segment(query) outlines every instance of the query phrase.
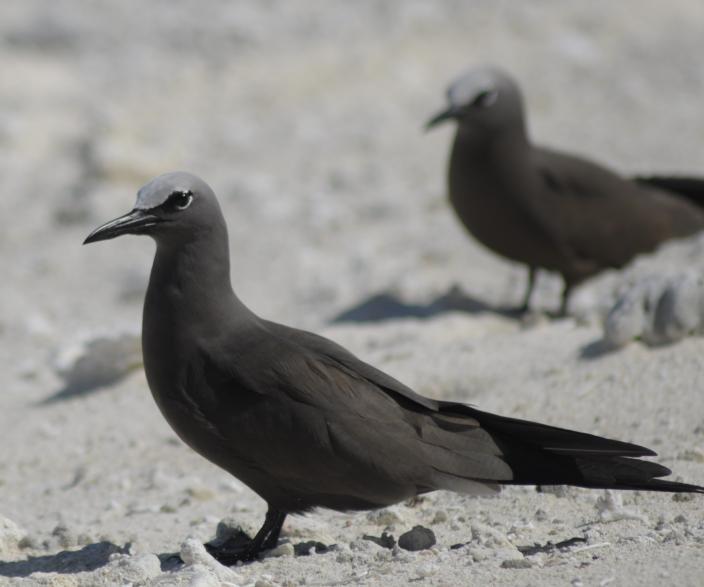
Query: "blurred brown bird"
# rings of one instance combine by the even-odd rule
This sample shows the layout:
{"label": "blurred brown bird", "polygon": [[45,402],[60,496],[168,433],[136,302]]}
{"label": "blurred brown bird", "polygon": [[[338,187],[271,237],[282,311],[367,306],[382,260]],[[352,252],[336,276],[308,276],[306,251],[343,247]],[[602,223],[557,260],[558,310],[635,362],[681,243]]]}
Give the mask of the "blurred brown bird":
{"label": "blurred brown bird", "polygon": [[473,236],[491,250],[507,258],[527,265],[529,270],[528,285],[520,311],[528,310],[538,268],[559,272],[564,282],[560,314],[566,314],[570,292],[574,286],[605,269],[622,267],[637,255],[654,249],[665,240],[693,235],[704,228],[704,179],[673,177],[624,178],[601,166],[584,159],[531,144],[526,130],[521,93],[516,83],[507,73],[491,66],[471,70],[451,84],[447,92],[448,107],[427,122],[428,129],[446,120],[456,120],[457,128],[449,163],[449,197],[458,217]]}

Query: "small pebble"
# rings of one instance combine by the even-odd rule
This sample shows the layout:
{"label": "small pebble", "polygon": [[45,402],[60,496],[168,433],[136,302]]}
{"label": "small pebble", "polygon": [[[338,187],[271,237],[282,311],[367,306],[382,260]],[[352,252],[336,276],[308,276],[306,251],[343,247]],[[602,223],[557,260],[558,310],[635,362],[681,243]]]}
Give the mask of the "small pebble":
{"label": "small pebble", "polygon": [[447,522],[448,518],[447,513],[443,510],[438,510],[435,514],[431,522],[433,524],[441,524]]}
{"label": "small pebble", "polygon": [[74,535],[64,524],[59,524],[54,528],[52,532],[52,536],[56,538],[58,543],[61,548],[69,548],[76,545],[77,543],[76,537]]}
{"label": "small pebble", "polygon": [[688,449],[678,454],[677,458],[681,460],[690,461],[698,463],[704,463],[704,450],[695,448],[693,449]]}
{"label": "small pebble", "polygon": [[285,542],[268,551],[265,555],[266,558],[274,557],[275,558],[283,557],[294,556],[295,550],[293,544],[289,542]]}
{"label": "small pebble", "polygon": [[399,546],[404,549],[410,551],[418,551],[430,548],[436,544],[436,538],[432,530],[419,525],[417,525],[411,530],[401,535],[398,542]]}
{"label": "small pebble", "polygon": [[510,559],[502,561],[501,568],[510,569],[522,569],[531,568],[533,565],[529,559],[525,558],[518,559]]}
{"label": "small pebble", "polygon": [[475,548],[470,548],[468,552],[474,562],[480,562],[485,560],[489,558],[492,553],[488,549],[484,548],[479,548],[473,547]]}
{"label": "small pebble", "polygon": [[472,540],[484,546],[499,547],[512,547],[513,545],[506,535],[496,528],[480,522],[475,522],[471,524]]}
{"label": "small pebble", "polygon": [[420,565],[416,568],[416,573],[418,578],[421,579],[427,578],[433,576],[437,571],[437,566],[431,563],[428,563]]}
{"label": "small pebble", "polygon": [[378,526],[392,526],[402,522],[402,521],[398,514],[392,510],[388,509],[383,509],[381,510],[375,510],[367,513],[367,520]]}
{"label": "small pebble", "polygon": [[294,551],[296,556],[307,556],[313,554],[322,554],[327,552],[331,549],[328,546],[318,541],[310,540],[311,541],[302,542],[294,545]]}
{"label": "small pebble", "polygon": [[207,488],[203,487],[190,487],[185,490],[188,496],[193,498],[199,501],[207,501],[213,499],[215,496],[214,492]]}
{"label": "small pebble", "polygon": [[540,522],[545,521],[549,518],[546,512],[542,509],[537,509],[534,515],[535,519]]}

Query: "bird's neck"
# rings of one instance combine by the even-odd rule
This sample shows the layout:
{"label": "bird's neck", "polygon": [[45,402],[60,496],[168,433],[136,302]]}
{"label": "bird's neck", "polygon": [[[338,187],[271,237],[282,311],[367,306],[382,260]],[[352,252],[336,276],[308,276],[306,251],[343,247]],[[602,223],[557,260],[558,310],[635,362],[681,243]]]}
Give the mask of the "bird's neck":
{"label": "bird's neck", "polygon": [[484,158],[489,157],[504,158],[514,153],[518,155],[529,149],[529,141],[525,118],[521,109],[516,110],[506,114],[506,118],[497,126],[486,128],[480,123],[459,121],[455,137],[454,150],[463,152],[464,157]]}
{"label": "bird's neck", "polygon": [[[529,142],[523,128],[519,127],[499,133],[473,133],[460,128],[456,135],[450,158],[448,181],[450,199],[455,205],[464,208],[488,201],[494,201],[497,187],[513,181],[517,177],[525,177],[530,174],[531,159]],[[471,185],[471,197],[467,196]],[[468,209],[465,214],[471,214]]]}
{"label": "bird's neck", "polygon": [[145,301],[145,321],[149,315],[159,320],[186,320],[191,324],[201,324],[211,328],[215,325],[227,326],[237,319],[253,315],[236,296],[231,286],[229,252],[226,229],[222,227],[185,243],[181,242],[175,246],[168,243],[158,243]]}
{"label": "bird's neck", "polygon": [[512,156],[521,157],[529,150],[529,139],[523,122],[521,121],[500,130],[492,132],[479,131],[471,127],[458,126],[455,138],[453,150],[467,165],[467,161],[476,160],[480,161],[488,158],[502,160]]}

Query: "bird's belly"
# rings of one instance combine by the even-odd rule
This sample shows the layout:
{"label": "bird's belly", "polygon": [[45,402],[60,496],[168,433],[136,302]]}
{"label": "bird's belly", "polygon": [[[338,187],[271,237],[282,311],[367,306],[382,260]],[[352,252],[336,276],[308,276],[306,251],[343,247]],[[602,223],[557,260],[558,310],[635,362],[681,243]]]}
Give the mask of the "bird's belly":
{"label": "bird's belly", "polygon": [[226,450],[236,447],[246,447],[246,451],[233,450],[230,455],[225,455],[221,466],[241,479],[270,503],[276,503],[285,511],[303,511],[316,507],[325,507],[338,510],[368,509],[392,504],[417,493],[411,482],[400,483],[365,460],[342,450],[330,438],[327,419],[316,409],[284,399],[268,398],[247,411],[227,414],[228,430],[234,430]]}
{"label": "bird's belly", "polygon": [[189,393],[189,359],[192,355],[185,346],[178,346],[178,340],[171,333],[153,327],[149,329],[145,324],[143,328],[143,348],[145,373],[152,396],[162,415],[178,437],[190,447],[210,461],[214,461],[214,453],[219,443],[216,431],[204,411],[207,407],[198,394]]}
{"label": "bird's belly", "polygon": [[251,488],[270,504],[289,512],[305,511],[315,507],[325,507],[338,510],[370,509],[395,503],[416,493],[415,487],[398,485],[371,469],[367,470],[336,452],[329,442],[324,424],[307,414],[305,406],[291,405],[266,396],[250,398],[234,389],[225,398],[190,394],[188,389],[180,389],[174,381],[156,380],[148,375],[152,394],[164,417],[181,440],[203,457],[227,471]]}
{"label": "bird's belly", "polygon": [[191,448],[209,460],[213,461],[213,452],[219,443],[215,429],[211,426],[196,402],[187,399],[177,385],[154,384],[150,382],[150,389],[153,397],[162,415],[177,436]]}
{"label": "bird's belly", "polygon": [[250,449],[254,445],[267,442],[265,434],[245,434],[238,426],[236,414],[230,414],[231,426],[229,431],[220,430],[217,422],[212,419],[212,415],[205,412],[209,407],[200,404],[192,398],[187,399],[173,388],[163,388],[151,386],[152,394],[162,414],[177,436],[188,446],[202,457],[233,475],[269,502],[268,490],[271,486],[271,472],[262,471]]}

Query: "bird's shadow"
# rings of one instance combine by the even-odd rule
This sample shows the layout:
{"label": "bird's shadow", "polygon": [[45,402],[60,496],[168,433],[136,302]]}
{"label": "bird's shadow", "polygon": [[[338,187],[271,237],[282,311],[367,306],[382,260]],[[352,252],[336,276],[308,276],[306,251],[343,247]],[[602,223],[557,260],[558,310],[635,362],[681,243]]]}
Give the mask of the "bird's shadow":
{"label": "bird's shadow", "polygon": [[588,360],[598,359],[607,355],[622,351],[623,349],[632,344],[641,344],[650,349],[659,349],[668,347],[678,343],[681,340],[663,341],[648,341],[644,340],[640,337],[635,337],[627,343],[619,345],[610,343],[603,339],[599,339],[585,345],[580,349],[579,356],[581,359]]}
{"label": "bird's shadow", "polygon": [[461,312],[471,314],[493,313],[509,318],[520,319],[525,315],[517,308],[494,306],[464,293],[455,285],[447,293],[443,294],[426,304],[413,304],[405,302],[394,294],[388,293],[375,294],[355,306],[344,311],[332,318],[331,323],[335,324],[346,323],[370,323],[405,318],[427,319],[443,314],[453,312]]}
{"label": "bird's shadow", "polygon": [[129,544],[122,547],[106,541],[86,545],[77,551],[62,551],[52,555],[31,556],[24,560],[5,562],[0,560],[0,576],[9,577],[27,577],[36,572],[48,573],[71,574],[93,571],[107,564],[114,553],[125,554],[129,552]]}
{"label": "bird's shadow", "polygon": [[603,339],[598,339],[579,348],[579,358],[583,360],[595,360],[622,350],[622,347],[611,344]]}
{"label": "bird's shadow", "polygon": [[94,379],[88,382],[83,382],[72,384],[67,384],[47,397],[37,402],[37,405],[42,406],[76,398],[87,396],[93,393],[110,387],[118,383],[127,377],[130,373],[119,373],[121,374],[107,376],[99,379]]}
{"label": "bird's shadow", "polygon": [[[338,549],[337,544],[327,545],[317,541],[312,540],[293,544],[294,556],[301,557],[327,553]],[[179,553],[175,552],[158,554],[159,559],[162,572],[172,572],[182,568],[185,564]],[[250,560],[245,560],[237,563],[225,562],[220,562],[225,566],[232,566],[236,564],[240,566],[255,564],[262,561],[263,553],[256,557]],[[250,537],[243,533],[247,540],[251,541]]]}
{"label": "bird's shadow", "polygon": [[652,340],[646,339],[641,336],[635,336],[626,343],[620,345],[612,344],[602,339],[597,340],[583,346],[580,350],[580,358],[587,360],[597,359],[606,355],[622,351],[628,346],[633,345],[642,345],[652,350],[667,348],[677,344],[685,337],[679,338],[672,340]]}
{"label": "bird's shadow", "polygon": [[[47,573],[70,574],[95,571],[107,565],[113,554],[129,554],[130,547],[129,543],[121,547],[107,541],[103,541],[87,545],[78,550],[70,551],[66,550],[50,555],[31,556],[23,560],[5,562],[0,559],[0,577],[28,577],[35,573]],[[158,555],[162,572],[174,571],[185,566],[178,553],[164,553]]]}

